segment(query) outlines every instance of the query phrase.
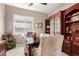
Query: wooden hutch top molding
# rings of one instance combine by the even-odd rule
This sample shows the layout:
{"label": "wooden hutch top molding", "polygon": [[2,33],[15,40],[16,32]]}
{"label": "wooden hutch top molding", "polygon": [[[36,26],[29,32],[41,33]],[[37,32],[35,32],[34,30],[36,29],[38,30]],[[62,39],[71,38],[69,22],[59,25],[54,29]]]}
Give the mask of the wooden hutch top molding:
{"label": "wooden hutch top molding", "polygon": [[57,16],[61,17],[61,15],[60,15],[62,11],[60,11],[54,14],[52,14],[46,18],[46,20],[50,20],[55,17]]}
{"label": "wooden hutch top molding", "polygon": [[58,16],[59,15],[60,17],[60,13],[63,12],[64,11],[64,15],[68,15],[67,14],[75,9],[79,9],[79,3],[78,3],[74,5],[62,11],[61,11],[58,13],[53,13],[55,14],[51,13],[51,15],[47,15],[49,16],[45,19],[47,20],[48,18],[49,20],[54,17],[56,17],[54,15],[56,14]]}
{"label": "wooden hutch top molding", "polygon": [[[73,14],[71,12],[76,11],[74,10],[78,10],[79,12],[79,3],[78,3],[74,5],[66,9],[65,9],[63,13],[64,13],[64,16],[68,15],[69,13]],[[74,12],[74,13],[75,13],[76,12]]]}

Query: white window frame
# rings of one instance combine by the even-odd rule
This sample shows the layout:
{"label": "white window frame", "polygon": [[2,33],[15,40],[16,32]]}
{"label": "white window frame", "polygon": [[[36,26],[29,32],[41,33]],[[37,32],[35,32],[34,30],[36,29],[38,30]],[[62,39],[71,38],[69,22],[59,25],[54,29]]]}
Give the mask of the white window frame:
{"label": "white window frame", "polygon": [[[20,34],[24,34],[28,32],[33,32],[34,30],[34,21],[33,17],[28,16],[18,15],[14,14],[13,17],[13,34],[16,35]],[[18,29],[18,27],[23,28],[25,29],[24,30],[23,32],[16,32],[15,25]],[[27,27],[31,28],[31,27],[29,27],[30,26],[32,26],[32,29],[32,31],[26,31],[25,27],[26,29]],[[16,23],[16,21],[22,21],[25,23],[21,24],[18,23],[20,22]],[[32,22],[32,24],[26,24],[27,21]],[[30,25],[29,26],[26,26],[26,25]],[[17,25],[19,24],[20,26]]]}

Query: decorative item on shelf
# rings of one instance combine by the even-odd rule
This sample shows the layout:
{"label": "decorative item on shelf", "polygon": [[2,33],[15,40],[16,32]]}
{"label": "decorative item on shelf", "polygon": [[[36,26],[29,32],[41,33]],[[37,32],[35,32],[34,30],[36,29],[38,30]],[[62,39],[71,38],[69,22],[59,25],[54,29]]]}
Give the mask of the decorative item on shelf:
{"label": "decorative item on shelf", "polygon": [[70,33],[72,33],[71,29],[69,32]]}
{"label": "decorative item on shelf", "polygon": [[70,15],[67,16],[70,17]]}
{"label": "decorative item on shelf", "polygon": [[68,41],[70,37],[68,35],[67,37]]}
{"label": "decorative item on shelf", "polygon": [[48,26],[47,24],[47,28],[50,28],[49,24]]}
{"label": "decorative item on shelf", "polygon": [[70,19],[73,21],[78,21],[79,19],[79,15],[75,15],[77,16],[74,16]]}
{"label": "decorative item on shelf", "polygon": [[69,30],[69,27],[66,27],[66,32],[70,31]]}
{"label": "decorative item on shelf", "polygon": [[71,17],[70,21],[72,22],[75,21],[75,19],[74,21],[75,17]]}
{"label": "decorative item on shelf", "polygon": [[71,40],[73,40],[73,37],[71,37]]}
{"label": "decorative item on shelf", "polygon": [[72,21],[77,21],[77,19],[78,21],[77,16],[73,16],[75,17],[72,17]]}
{"label": "decorative item on shelf", "polygon": [[79,21],[79,14],[77,17]]}
{"label": "decorative item on shelf", "polygon": [[78,19],[76,15],[75,17],[75,21],[79,20]]}
{"label": "decorative item on shelf", "polygon": [[65,22],[68,23],[68,21]]}

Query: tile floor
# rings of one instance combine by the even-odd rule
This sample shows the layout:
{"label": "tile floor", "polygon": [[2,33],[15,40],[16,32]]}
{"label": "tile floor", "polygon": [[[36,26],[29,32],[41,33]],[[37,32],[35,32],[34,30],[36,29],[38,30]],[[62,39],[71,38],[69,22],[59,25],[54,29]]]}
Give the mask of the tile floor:
{"label": "tile floor", "polygon": [[[20,44],[16,45],[16,48],[10,50],[6,52],[6,56],[24,56],[24,44]],[[61,56],[69,56],[67,54],[63,53],[62,52]]]}
{"label": "tile floor", "polygon": [[24,44],[20,44],[16,45],[16,48],[10,50],[6,52],[6,56],[24,56]]}

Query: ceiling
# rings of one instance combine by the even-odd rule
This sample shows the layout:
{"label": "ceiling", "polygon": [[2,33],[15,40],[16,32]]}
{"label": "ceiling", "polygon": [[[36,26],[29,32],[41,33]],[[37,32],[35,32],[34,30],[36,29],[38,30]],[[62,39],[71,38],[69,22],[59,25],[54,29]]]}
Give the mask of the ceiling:
{"label": "ceiling", "polygon": [[48,14],[55,10],[55,8],[56,8],[66,3],[47,3],[47,5],[43,5],[39,3],[35,3],[31,6],[28,5],[31,3],[6,3],[6,5],[13,6],[21,8],[30,10],[40,12]]}

